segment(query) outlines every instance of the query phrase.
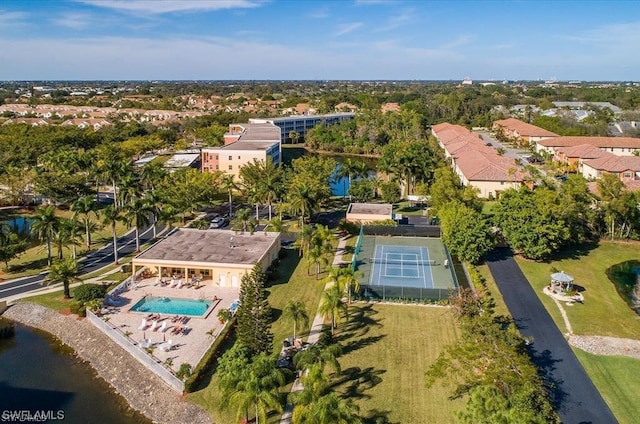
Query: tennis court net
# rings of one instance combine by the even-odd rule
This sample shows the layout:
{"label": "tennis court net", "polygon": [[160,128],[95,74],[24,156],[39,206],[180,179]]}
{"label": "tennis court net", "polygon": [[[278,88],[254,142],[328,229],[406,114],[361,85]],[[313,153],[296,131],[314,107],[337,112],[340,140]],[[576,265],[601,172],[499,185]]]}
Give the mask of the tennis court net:
{"label": "tennis court net", "polygon": [[412,260],[397,260],[391,259],[373,258],[369,258],[368,261],[370,263],[390,265],[397,265],[420,266],[432,266],[437,265],[437,260],[424,260],[420,261]]}

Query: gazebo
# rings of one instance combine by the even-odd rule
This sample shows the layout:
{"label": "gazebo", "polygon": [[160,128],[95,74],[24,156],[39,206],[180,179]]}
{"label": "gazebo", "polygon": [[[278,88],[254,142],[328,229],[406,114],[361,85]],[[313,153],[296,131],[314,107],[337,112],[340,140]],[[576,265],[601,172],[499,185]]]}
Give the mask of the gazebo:
{"label": "gazebo", "polygon": [[560,289],[564,289],[564,291],[569,291],[574,280],[574,279],[571,275],[567,274],[563,271],[562,271],[551,274],[551,283],[552,287],[559,287]]}

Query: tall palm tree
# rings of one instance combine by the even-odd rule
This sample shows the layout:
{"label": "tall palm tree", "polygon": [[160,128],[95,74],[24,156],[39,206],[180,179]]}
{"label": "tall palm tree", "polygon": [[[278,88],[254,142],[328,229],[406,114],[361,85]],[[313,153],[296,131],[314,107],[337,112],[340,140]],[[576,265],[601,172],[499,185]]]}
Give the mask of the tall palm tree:
{"label": "tall palm tree", "polygon": [[320,369],[324,372],[327,367],[331,369],[335,374],[339,375],[341,372],[341,365],[337,359],[342,353],[342,347],[337,343],[324,346],[315,345],[309,346],[306,350],[296,353],[293,359],[294,364],[298,370],[311,369],[312,366],[319,365]]}
{"label": "tall palm tree", "polygon": [[66,258],[68,259],[59,260],[50,266],[50,271],[45,280],[48,284],[63,283],[64,293],[64,298],[71,298],[69,286],[71,282],[77,281],[81,281],[78,277],[80,273],[76,260],[73,258]]}
{"label": "tall palm tree", "polygon": [[309,317],[305,305],[302,301],[295,301],[291,300],[285,305],[284,312],[284,316],[289,319],[293,322],[293,337],[295,341],[296,335],[297,325],[299,324],[306,327],[309,323]]}
{"label": "tall palm tree", "polygon": [[156,161],[152,161],[143,167],[142,171],[140,174],[140,181],[143,185],[143,186],[149,190],[149,192],[154,192],[156,187],[157,187],[167,174],[162,164]]}
{"label": "tall palm tree", "polygon": [[113,204],[106,207],[101,211],[103,225],[111,227],[113,242],[114,263],[118,265],[118,255],[117,236],[116,227],[117,223],[123,220],[123,217],[121,216],[120,209]]}
{"label": "tall palm tree", "polygon": [[232,225],[231,226],[234,231],[240,231],[245,232],[249,231],[252,234],[256,226],[256,222],[252,215],[250,208],[244,208],[236,211],[236,214],[232,221]]}
{"label": "tall palm tree", "polygon": [[229,217],[233,216],[233,208],[232,204],[233,198],[233,191],[238,189],[238,185],[236,183],[233,175],[226,174],[221,177],[221,188],[228,193],[229,209]]}
{"label": "tall palm tree", "polygon": [[140,252],[140,239],[139,234],[140,228],[147,226],[150,222],[150,210],[144,200],[140,198],[135,198],[124,207],[124,216],[125,220],[129,226],[133,225],[135,228],[136,252]]}
{"label": "tall palm tree", "polygon": [[[306,258],[309,264],[309,265],[314,264],[315,266],[315,271],[316,281],[319,277],[321,265],[326,265],[328,262],[325,252],[321,245],[316,244],[312,244],[311,248],[306,252]],[[309,275],[309,266],[306,274]]]}
{"label": "tall palm tree", "polygon": [[304,222],[306,217],[311,216],[318,206],[318,202],[316,198],[316,192],[309,184],[301,183],[291,186],[288,195],[288,202],[291,213],[300,218],[301,228],[304,228]]}
{"label": "tall palm tree", "polygon": [[51,205],[42,207],[36,209],[33,222],[31,227],[31,231],[38,239],[46,242],[47,250],[47,265],[51,266],[52,260],[51,243],[59,224],[59,219],[55,214],[55,207]]}
{"label": "tall palm tree", "polygon": [[356,273],[351,266],[346,267],[333,267],[330,271],[329,279],[330,277],[332,282],[333,280],[343,292],[347,292],[348,298],[348,304],[352,303],[351,302],[351,297],[352,293],[357,293],[360,289],[360,285],[358,277]]}
{"label": "tall palm tree", "polygon": [[81,221],[84,225],[85,231],[85,236],[87,251],[91,251],[91,234],[90,230],[91,222],[91,215],[97,217],[97,205],[92,196],[84,196],[75,201],[72,205],[70,210],[74,212],[73,217],[76,218],[81,217]]}
{"label": "tall palm tree", "polygon": [[299,139],[300,135],[298,132],[294,131],[290,131],[289,134],[289,139],[294,143],[292,144],[297,144]]}
{"label": "tall palm tree", "polygon": [[275,361],[270,357],[263,353],[255,357],[249,368],[246,378],[239,381],[234,391],[231,395],[229,404],[236,408],[238,421],[243,418],[248,422],[249,411],[252,407],[255,417],[255,423],[266,422],[268,413],[273,410],[282,413],[282,406],[279,399],[279,387],[283,386],[286,380],[283,370],[275,367]]}
{"label": "tall palm tree", "polygon": [[119,199],[117,191],[118,183],[124,176],[129,174],[132,172],[130,164],[128,160],[123,159],[116,154],[107,154],[107,155],[102,162],[101,171],[102,175],[110,181],[114,195],[114,205],[119,206],[123,203]]}
{"label": "tall palm tree", "polygon": [[305,256],[311,247],[312,239],[314,230],[311,226],[301,227],[301,231],[298,232],[297,237],[296,244],[299,250],[299,257]]}
{"label": "tall palm tree", "polygon": [[342,300],[343,292],[336,283],[322,293],[318,311],[324,319],[331,319],[331,328],[332,334],[335,334],[335,330],[337,326],[341,321],[341,314],[346,312],[346,303]]}
{"label": "tall palm tree", "polygon": [[155,239],[157,235],[157,224],[159,220],[162,213],[163,206],[163,202],[162,200],[155,191],[151,191],[146,193],[144,198],[144,202],[151,216],[150,219],[152,227],[153,237]]}

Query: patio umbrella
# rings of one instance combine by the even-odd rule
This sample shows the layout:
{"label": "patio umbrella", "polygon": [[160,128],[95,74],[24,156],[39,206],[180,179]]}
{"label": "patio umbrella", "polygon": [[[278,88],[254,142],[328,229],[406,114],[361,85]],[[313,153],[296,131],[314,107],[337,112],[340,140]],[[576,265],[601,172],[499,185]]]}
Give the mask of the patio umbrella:
{"label": "patio umbrella", "polygon": [[143,332],[143,340],[146,340],[146,332]]}

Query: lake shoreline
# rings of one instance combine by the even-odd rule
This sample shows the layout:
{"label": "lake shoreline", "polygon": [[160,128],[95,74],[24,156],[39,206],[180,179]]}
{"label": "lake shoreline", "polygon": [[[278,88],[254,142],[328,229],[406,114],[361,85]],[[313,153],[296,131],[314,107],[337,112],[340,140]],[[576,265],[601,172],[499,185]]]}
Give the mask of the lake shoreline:
{"label": "lake shoreline", "polygon": [[186,401],[163,381],[114,342],[86,319],[79,319],[75,316],[66,316],[40,305],[26,302],[13,305],[4,312],[3,316],[24,325],[44,331],[55,337],[58,341],[72,348],[75,356],[89,364],[108,385],[125,399],[131,408],[141,413],[153,422],[162,423],[188,422],[193,423],[211,423],[212,419],[207,412],[198,406]]}

